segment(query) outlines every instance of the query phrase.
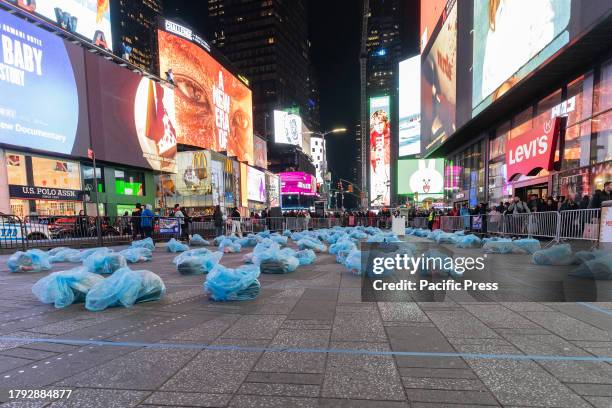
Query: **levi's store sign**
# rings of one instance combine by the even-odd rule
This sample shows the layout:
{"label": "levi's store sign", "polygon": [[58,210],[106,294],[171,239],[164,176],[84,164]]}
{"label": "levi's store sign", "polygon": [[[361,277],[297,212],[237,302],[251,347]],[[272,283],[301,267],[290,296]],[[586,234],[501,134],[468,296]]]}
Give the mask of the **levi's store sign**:
{"label": "levi's store sign", "polygon": [[508,180],[519,174],[524,175],[534,175],[542,169],[552,170],[553,162],[559,134],[560,118],[554,118],[535,128],[530,130],[519,136],[506,142],[506,161]]}

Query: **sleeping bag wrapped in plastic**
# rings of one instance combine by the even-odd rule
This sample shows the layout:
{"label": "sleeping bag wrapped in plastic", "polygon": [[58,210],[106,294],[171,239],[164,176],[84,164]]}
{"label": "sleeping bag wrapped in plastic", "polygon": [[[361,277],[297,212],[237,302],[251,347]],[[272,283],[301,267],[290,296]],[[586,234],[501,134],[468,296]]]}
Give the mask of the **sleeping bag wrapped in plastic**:
{"label": "sleeping bag wrapped in plastic", "polygon": [[292,232],[288,229],[285,229],[282,234],[283,236],[287,237],[291,237]]}
{"label": "sleeping bag wrapped in plastic", "polygon": [[71,249],[73,248],[63,247],[56,247],[47,251],[47,253],[49,256],[50,257],[55,255],[59,252],[61,252],[65,250]]}
{"label": "sleeping bag wrapped in plastic", "polygon": [[329,253],[332,254],[338,254],[338,252],[343,251],[350,251],[357,248],[355,243],[352,240],[348,239],[343,239],[341,240],[340,240],[334,244],[330,245],[329,249]]}
{"label": "sleeping bag wrapped in plastic", "polygon": [[75,256],[70,258],[70,262],[81,262],[83,261],[91,255],[95,253],[103,253],[105,254],[113,252],[113,250],[107,247],[100,247],[98,248],[91,248],[84,250],[81,251],[78,255],[78,257],[75,253]]}
{"label": "sleeping bag wrapped in plastic", "polygon": [[434,241],[439,244],[452,244],[456,243],[459,238],[457,235],[444,232],[440,232],[442,233],[439,233],[435,236]]}
{"label": "sleeping bag wrapped in plastic", "polygon": [[520,239],[512,241],[515,247],[513,251],[515,253],[525,253],[532,254],[541,249],[540,241],[536,239],[528,238]]}
{"label": "sleeping bag wrapped in plastic", "polygon": [[313,238],[303,238],[297,242],[298,247],[300,250],[307,249],[311,249],[316,252],[323,252],[328,248],[323,243]]}
{"label": "sleeping bag wrapped in plastic", "polygon": [[581,278],[587,278],[597,280],[612,280],[612,253],[587,261],[582,264],[574,271],[568,275]]}
{"label": "sleeping bag wrapped in plastic", "polygon": [[251,247],[252,247],[256,246],[258,242],[256,237],[254,236],[249,236],[251,237],[246,237],[238,239],[236,242],[240,244],[242,248]]}
{"label": "sleeping bag wrapped in plastic", "polygon": [[213,301],[238,301],[255,299],[258,295],[260,290],[260,285],[258,279],[260,272],[259,268],[254,265],[245,265],[234,269],[228,268],[218,264],[207,276],[204,285],[204,290]]}
{"label": "sleeping bag wrapped in plastic", "polygon": [[89,272],[101,274],[112,274],[116,271],[127,266],[127,262],[124,256],[118,253],[110,252],[111,253],[95,252],[84,260],[83,264]]}
{"label": "sleeping bag wrapped in plastic", "polygon": [[129,264],[130,263],[147,262],[152,260],[152,256],[153,254],[151,250],[147,248],[143,247],[138,247],[134,248],[129,248],[119,252],[119,254],[123,256]]}
{"label": "sleeping bag wrapped in plastic", "polygon": [[10,256],[7,262],[8,269],[12,272],[37,272],[46,271],[51,269],[51,265],[49,261],[49,257],[47,253],[38,249],[30,249],[25,252],[19,251]]}
{"label": "sleeping bag wrapped in plastic", "polygon": [[313,264],[316,259],[316,255],[314,251],[310,249],[306,249],[304,250],[298,251],[295,255],[299,262],[300,267],[301,266]]}
{"label": "sleeping bag wrapped in plastic", "polygon": [[32,292],[41,303],[50,304],[54,304],[56,308],[63,308],[69,306],[74,303],[84,302],[87,294],[92,287],[104,279],[101,275],[89,272],[83,267],[79,267],[71,270],[55,272],[41,279],[33,285]]}
{"label": "sleeping bag wrapped in plastic", "polygon": [[350,272],[355,275],[360,276],[363,272],[361,260],[361,251],[357,249],[352,249],[347,255],[345,260],[343,264],[348,270]]}
{"label": "sleeping bag wrapped in plastic", "polygon": [[217,251],[214,252],[210,252],[206,254],[188,254],[185,256],[178,257],[176,264],[178,272],[183,275],[200,275],[209,273],[220,261],[224,253]]}
{"label": "sleeping bag wrapped in plastic", "polygon": [[133,241],[131,245],[132,248],[146,248],[152,251],[156,250],[155,249],[155,244],[152,238],[148,237],[146,238],[141,240]]}
{"label": "sleeping bag wrapped in plastic", "polygon": [[461,248],[471,248],[480,247],[482,243],[481,239],[475,235],[471,234],[467,235],[458,235],[454,234],[456,235],[455,243],[456,247]]}
{"label": "sleeping bag wrapped in plastic", "polygon": [[206,246],[210,245],[209,241],[205,240],[200,234],[195,234],[193,235],[192,235],[189,243],[193,246]]}
{"label": "sleeping bag wrapped in plastic", "polygon": [[357,230],[352,232],[349,235],[350,237],[355,239],[359,239],[359,240],[368,238],[368,234],[362,231]]}
{"label": "sleeping bag wrapped in plastic", "polygon": [[257,237],[266,238],[270,238],[271,234],[272,233],[268,230],[266,230],[261,232],[260,232],[256,234]]}
{"label": "sleeping bag wrapped in plastic", "polygon": [[598,258],[604,256],[608,253],[608,251],[601,249],[593,249],[595,250],[588,251],[584,251],[584,250],[576,252],[575,256],[580,262],[584,262]]}
{"label": "sleeping bag wrapped in plastic", "polygon": [[260,268],[260,273],[271,274],[284,274],[294,272],[300,264],[298,258],[289,254],[288,252],[274,248],[270,248],[253,256],[253,263]]}
{"label": "sleeping bag wrapped in plastic", "polygon": [[455,231],[454,234],[458,236],[465,236],[465,231],[463,230],[457,230],[459,231]]}
{"label": "sleeping bag wrapped in plastic", "polygon": [[225,253],[240,253],[242,246],[238,243],[237,239],[234,243],[231,239],[223,239],[219,245],[219,250],[220,250]]}
{"label": "sleeping bag wrapped in plastic", "polygon": [[61,249],[58,251],[48,251],[49,259],[50,264],[51,263],[80,262],[80,251],[76,249],[68,248],[54,248],[57,249]]}
{"label": "sleeping bag wrapped in plastic", "polygon": [[165,294],[166,290],[165,286],[161,278],[152,272],[144,270],[133,271],[126,267],[118,270],[111,276],[99,282],[92,287],[86,295],[85,306],[89,311],[102,311],[109,307],[119,307],[117,306],[129,307],[137,303],[159,300]]}
{"label": "sleeping bag wrapped in plastic", "polygon": [[292,241],[297,242],[306,236],[304,234],[303,232],[295,232],[293,233],[292,233],[291,237],[290,237]]}
{"label": "sleeping bag wrapped in plastic", "polygon": [[578,263],[577,257],[576,259],[569,244],[559,244],[534,252],[532,256],[532,263],[540,265],[552,265],[557,266],[570,265]]}
{"label": "sleeping bag wrapped in plastic", "polygon": [[364,231],[365,232],[370,235],[375,235],[380,234],[383,232],[377,227],[366,227]]}
{"label": "sleeping bag wrapped in plastic", "polygon": [[174,253],[183,252],[189,250],[189,246],[178,241],[173,238],[168,241],[166,245],[167,247],[167,251],[170,252]]}
{"label": "sleeping bag wrapped in plastic", "polygon": [[485,239],[483,247],[483,251],[487,253],[499,253],[503,254],[512,253],[514,249],[514,245],[512,239],[507,239],[489,240]]}
{"label": "sleeping bag wrapped in plastic", "polygon": [[273,241],[282,246],[286,246],[288,242],[288,238],[285,236],[275,235],[273,235],[269,238]]}

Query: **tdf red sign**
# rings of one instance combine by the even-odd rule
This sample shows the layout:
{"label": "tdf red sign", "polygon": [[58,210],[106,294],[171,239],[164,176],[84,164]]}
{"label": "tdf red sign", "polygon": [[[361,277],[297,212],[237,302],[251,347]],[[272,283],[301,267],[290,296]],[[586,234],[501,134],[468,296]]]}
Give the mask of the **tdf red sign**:
{"label": "tdf red sign", "polygon": [[507,175],[509,179],[519,174],[526,175],[543,169],[552,170],[559,133],[560,118],[553,118],[542,125],[530,130],[519,136],[506,142],[506,155]]}

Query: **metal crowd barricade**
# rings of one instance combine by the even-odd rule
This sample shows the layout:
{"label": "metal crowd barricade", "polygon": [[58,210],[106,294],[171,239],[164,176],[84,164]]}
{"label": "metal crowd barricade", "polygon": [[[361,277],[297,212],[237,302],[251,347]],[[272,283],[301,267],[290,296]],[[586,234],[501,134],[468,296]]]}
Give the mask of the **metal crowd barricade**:
{"label": "metal crowd barricade", "polygon": [[559,223],[559,213],[555,211],[551,211],[549,212],[537,212],[529,214],[529,222],[528,226],[529,236],[557,239],[557,230]]}
{"label": "metal crowd barricade", "polygon": [[559,240],[579,240],[598,241],[599,237],[600,219],[601,213],[601,209],[583,209],[581,210],[573,210],[563,211],[559,213],[559,220],[557,236]]}
{"label": "metal crowd barricade", "polygon": [[[465,222],[464,217],[458,216],[440,216],[440,229],[446,232],[452,232],[465,229]],[[420,228],[425,228],[427,225],[427,220],[422,217],[418,217],[413,220],[415,221],[419,219],[418,223],[422,224],[421,219],[425,220],[425,227],[417,227]]]}
{"label": "metal crowd barricade", "polygon": [[415,217],[409,221],[411,227],[416,228],[427,228],[428,226],[428,222],[426,217]]}

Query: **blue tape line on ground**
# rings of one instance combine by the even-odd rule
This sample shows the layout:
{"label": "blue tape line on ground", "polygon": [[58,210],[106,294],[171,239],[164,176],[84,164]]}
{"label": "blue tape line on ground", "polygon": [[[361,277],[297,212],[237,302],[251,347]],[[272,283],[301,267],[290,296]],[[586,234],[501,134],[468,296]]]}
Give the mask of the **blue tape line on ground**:
{"label": "blue tape line on ground", "polygon": [[584,302],[577,302],[577,304],[578,304],[591,309],[608,315],[608,316],[612,316],[612,311],[607,309],[601,308],[592,304]]}
{"label": "blue tape line on ground", "polygon": [[379,351],[354,349],[291,348],[257,347],[226,345],[186,344],[164,343],[128,342],[119,342],[99,340],[91,340],[44,338],[0,337],[0,342],[51,343],[90,346],[131,347],[140,348],[163,349],[204,350],[229,351],[293,353],[315,353],[361,355],[384,356],[443,357],[457,357],[471,359],[523,360],[546,361],[574,361],[605,362],[612,363],[612,357],[588,356],[566,356],[544,355],[504,354],[492,354],[449,352],[422,352],[400,351]]}

